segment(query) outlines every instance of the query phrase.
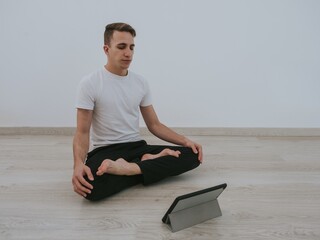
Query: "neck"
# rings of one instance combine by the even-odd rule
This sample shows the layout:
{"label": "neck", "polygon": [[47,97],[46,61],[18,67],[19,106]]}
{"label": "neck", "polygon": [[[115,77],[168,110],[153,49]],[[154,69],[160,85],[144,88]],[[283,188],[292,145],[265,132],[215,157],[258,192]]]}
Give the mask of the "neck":
{"label": "neck", "polygon": [[123,76],[127,76],[128,72],[128,69],[116,69],[107,64],[103,67],[105,67],[105,69],[112,73],[116,75]]}

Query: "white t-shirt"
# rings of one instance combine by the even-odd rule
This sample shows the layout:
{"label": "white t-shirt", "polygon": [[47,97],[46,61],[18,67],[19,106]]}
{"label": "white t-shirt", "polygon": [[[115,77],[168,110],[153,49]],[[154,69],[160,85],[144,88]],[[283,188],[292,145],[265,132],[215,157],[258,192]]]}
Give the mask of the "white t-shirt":
{"label": "white t-shirt", "polygon": [[137,141],[141,140],[139,132],[139,117],[140,111],[139,106],[148,106],[152,104],[150,89],[146,80],[142,77],[128,70],[127,76],[122,76],[116,75],[108,71],[104,67],[84,77],[80,83],[78,89],[76,101],[76,108],[93,110],[93,116],[90,134],[91,141],[93,148],[118,143]]}

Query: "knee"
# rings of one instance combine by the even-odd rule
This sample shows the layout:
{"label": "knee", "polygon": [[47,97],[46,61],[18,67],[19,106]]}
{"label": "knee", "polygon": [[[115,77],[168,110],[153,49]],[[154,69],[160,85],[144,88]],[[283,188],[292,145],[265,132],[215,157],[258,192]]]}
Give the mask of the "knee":
{"label": "knee", "polygon": [[195,154],[195,158],[190,159],[190,170],[196,168],[200,165],[200,161],[198,159],[198,154]]}
{"label": "knee", "polygon": [[199,158],[198,160],[199,155],[193,152],[192,149],[188,148],[185,153],[183,158],[184,158],[189,169],[190,170],[195,168],[199,166],[200,164]]}
{"label": "knee", "polygon": [[172,171],[169,175],[173,176],[181,174],[187,172],[196,168],[200,165],[200,161],[198,159],[198,154],[193,153],[191,149],[190,148],[191,151],[188,150],[183,152],[174,162],[172,166],[173,166]]}
{"label": "knee", "polygon": [[83,198],[85,198],[85,199],[93,202],[96,201],[98,201],[104,199],[99,196],[93,193],[90,194],[87,194],[87,196]]}
{"label": "knee", "polygon": [[103,192],[101,188],[100,190],[99,187],[95,186],[93,186],[93,189],[92,189],[90,194],[86,194],[88,195],[84,198],[90,201],[99,201],[104,199],[114,194],[115,193],[111,193],[108,191],[105,190],[105,188]]}
{"label": "knee", "polygon": [[85,198],[85,199],[93,202],[102,200],[108,196],[103,196],[99,194],[95,193],[95,191],[93,191],[89,194],[88,193],[86,197]]}
{"label": "knee", "polygon": [[112,195],[114,195],[113,194],[108,187],[97,179],[97,176],[95,176],[95,180],[93,181],[91,181],[87,179],[86,180],[92,184],[93,188],[91,191],[91,193],[86,195],[85,199],[89,200],[90,201],[98,201],[108,197]]}
{"label": "knee", "polygon": [[191,159],[196,160],[198,159],[198,153],[194,153],[192,149],[188,147],[184,147],[180,150],[182,154],[183,155]]}

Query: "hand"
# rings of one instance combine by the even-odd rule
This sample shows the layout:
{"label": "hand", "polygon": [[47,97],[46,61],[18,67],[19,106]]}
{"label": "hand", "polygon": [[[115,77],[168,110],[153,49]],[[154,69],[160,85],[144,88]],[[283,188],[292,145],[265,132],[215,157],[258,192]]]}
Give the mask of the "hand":
{"label": "hand", "polygon": [[72,181],[74,189],[75,192],[84,197],[88,196],[86,195],[89,194],[90,194],[93,187],[91,184],[84,179],[84,176],[88,176],[89,180],[93,181],[94,180],[93,176],[89,167],[82,163],[81,164],[77,164],[74,168],[74,172],[73,174]]}
{"label": "hand", "polygon": [[203,156],[202,147],[201,145],[194,142],[187,138],[186,137],[186,141],[184,145],[186,147],[190,147],[196,155],[197,153],[198,155],[198,160],[199,160],[201,164],[203,160]]}

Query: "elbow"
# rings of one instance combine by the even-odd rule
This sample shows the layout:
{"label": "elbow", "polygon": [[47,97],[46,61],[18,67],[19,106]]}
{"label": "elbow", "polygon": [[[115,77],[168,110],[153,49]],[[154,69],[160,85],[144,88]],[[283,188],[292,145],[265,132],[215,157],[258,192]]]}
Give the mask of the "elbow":
{"label": "elbow", "polygon": [[158,129],[159,131],[161,124],[162,123],[158,122],[156,123],[155,123],[147,125],[148,130],[152,133],[152,134],[157,135],[158,131],[159,133]]}

